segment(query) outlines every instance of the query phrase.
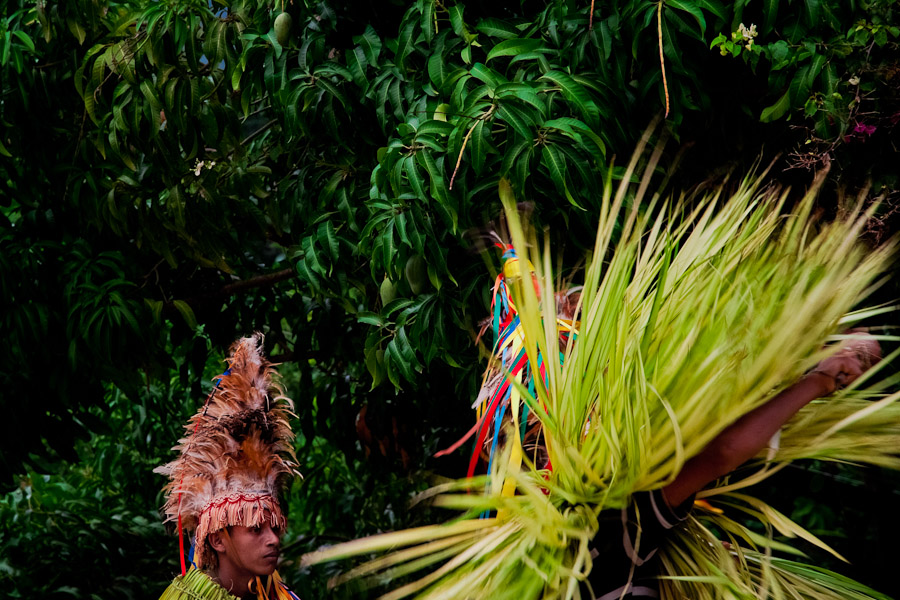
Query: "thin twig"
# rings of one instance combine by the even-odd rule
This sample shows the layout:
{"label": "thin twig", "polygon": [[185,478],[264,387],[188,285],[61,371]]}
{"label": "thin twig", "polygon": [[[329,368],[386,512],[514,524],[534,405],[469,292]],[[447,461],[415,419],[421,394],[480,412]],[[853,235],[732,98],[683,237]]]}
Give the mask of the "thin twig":
{"label": "thin twig", "polygon": [[595,0],[591,0],[589,19],[589,31],[592,31],[593,23],[593,16],[594,12]]}
{"label": "thin twig", "polygon": [[38,69],[42,69],[51,67],[65,62],[69,59],[67,57],[66,59],[58,60],[53,62],[42,64],[35,65],[34,68]]}
{"label": "thin twig", "polygon": [[448,190],[452,190],[454,181],[460,167],[461,162],[463,154],[469,139],[474,129],[478,122],[476,121],[469,130],[466,135],[463,142],[450,182]]}
{"label": "thin twig", "polygon": [[242,139],[241,145],[244,145],[248,143],[257,136],[265,131],[278,122],[277,119],[272,119],[264,125],[255,131],[251,133],[243,140]]}
{"label": "thin twig", "polygon": [[245,123],[249,118],[267,110],[271,109],[271,105],[267,106],[265,106],[258,109],[252,112],[251,112],[245,117],[241,120],[241,123]]}
{"label": "thin twig", "polygon": [[658,30],[659,50],[661,69],[664,86],[665,98],[666,103],[665,118],[667,118],[670,111],[670,102],[665,69],[663,49],[662,26],[662,12],[663,0],[659,0],[658,5],[657,22],[658,20]]}
{"label": "thin twig", "polygon": [[452,190],[453,184],[461,163],[463,153],[471,135],[478,123],[478,121],[483,121],[491,117],[496,109],[496,105],[492,105],[490,109],[476,117],[475,118],[475,122],[469,130],[464,139],[451,179],[448,190]]}
{"label": "thin twig", "polygon": [[226,79],[224,72],[223,71],[223,75],[220,79],[215,85],[212,90],[200,99],[200,102],[204,102],[212,96],[217,91],[220,86]]}

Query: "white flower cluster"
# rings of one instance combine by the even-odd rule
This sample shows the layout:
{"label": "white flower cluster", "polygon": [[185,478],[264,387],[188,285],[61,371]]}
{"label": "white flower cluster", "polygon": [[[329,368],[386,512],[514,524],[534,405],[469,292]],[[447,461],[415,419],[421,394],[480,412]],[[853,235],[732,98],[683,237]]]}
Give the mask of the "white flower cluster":
{"label": "white flower cluster", "polygon": [[209,161],[207,164],[205,161],[197,160],[194,170],[195,176],[199,177],[201,172],[203,168],[210,169],[214,167],[216,163],[215,161]]}
{"label": "white flower cluster", "polygon": [[753,40],[758,34],[755,23],[750,25],[749,29],[742,23],[740,23],[737,33],[747,42],[747,49],[751,48],[753,44]]}

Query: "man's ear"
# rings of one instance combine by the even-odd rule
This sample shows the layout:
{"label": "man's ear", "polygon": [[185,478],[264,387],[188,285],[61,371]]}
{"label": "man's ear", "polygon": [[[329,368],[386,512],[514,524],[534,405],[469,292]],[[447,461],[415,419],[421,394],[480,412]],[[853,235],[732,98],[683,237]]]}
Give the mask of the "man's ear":
{"label": "man's ear", "polygon": [[217,552],[226,552],[226,547],[222,538],[219,532],[208,533],[207,540],[211,547]]}

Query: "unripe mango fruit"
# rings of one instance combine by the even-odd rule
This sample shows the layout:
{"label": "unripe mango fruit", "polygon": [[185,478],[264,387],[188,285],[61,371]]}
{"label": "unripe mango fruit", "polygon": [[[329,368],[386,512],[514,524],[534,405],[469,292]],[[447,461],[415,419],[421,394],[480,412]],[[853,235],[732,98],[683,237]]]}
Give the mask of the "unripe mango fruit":
{"label": "unripe mango fruit", "polygon": [[287,13],[282,11],[276,18],[274,24],[274,29],[276,38],[279,44],[283,46],[288,42],[292,25],[292,17]]}
{"label": "unripe mango fruit", "polygon": [[392,281],[386,276],[385,277],[380,288],[380,295],[382,303],[382,306],[385,306],[395,299],[396,295],[396,289]]}
{"label": "unripe mango fruit", "polygon": [[427,265],[423,257],[418,255],[414,255],[408,259],[404,270],[407,281],[413,294],[417,295],[423,292],[428,281],[427,272]]}

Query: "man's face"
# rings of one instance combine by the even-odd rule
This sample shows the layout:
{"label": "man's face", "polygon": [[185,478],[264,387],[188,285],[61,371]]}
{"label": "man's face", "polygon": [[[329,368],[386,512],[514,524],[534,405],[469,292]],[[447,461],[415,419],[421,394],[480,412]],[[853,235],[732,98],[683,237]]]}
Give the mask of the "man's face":
{"label": "man's face", "polygon": [[228,529],[231,543],[236,560],[232,560],[251,574],[258,576],[266,576],[274,572],[279,557],[280,549],[279,533],[267,523],[256,527],[233,526]]}

